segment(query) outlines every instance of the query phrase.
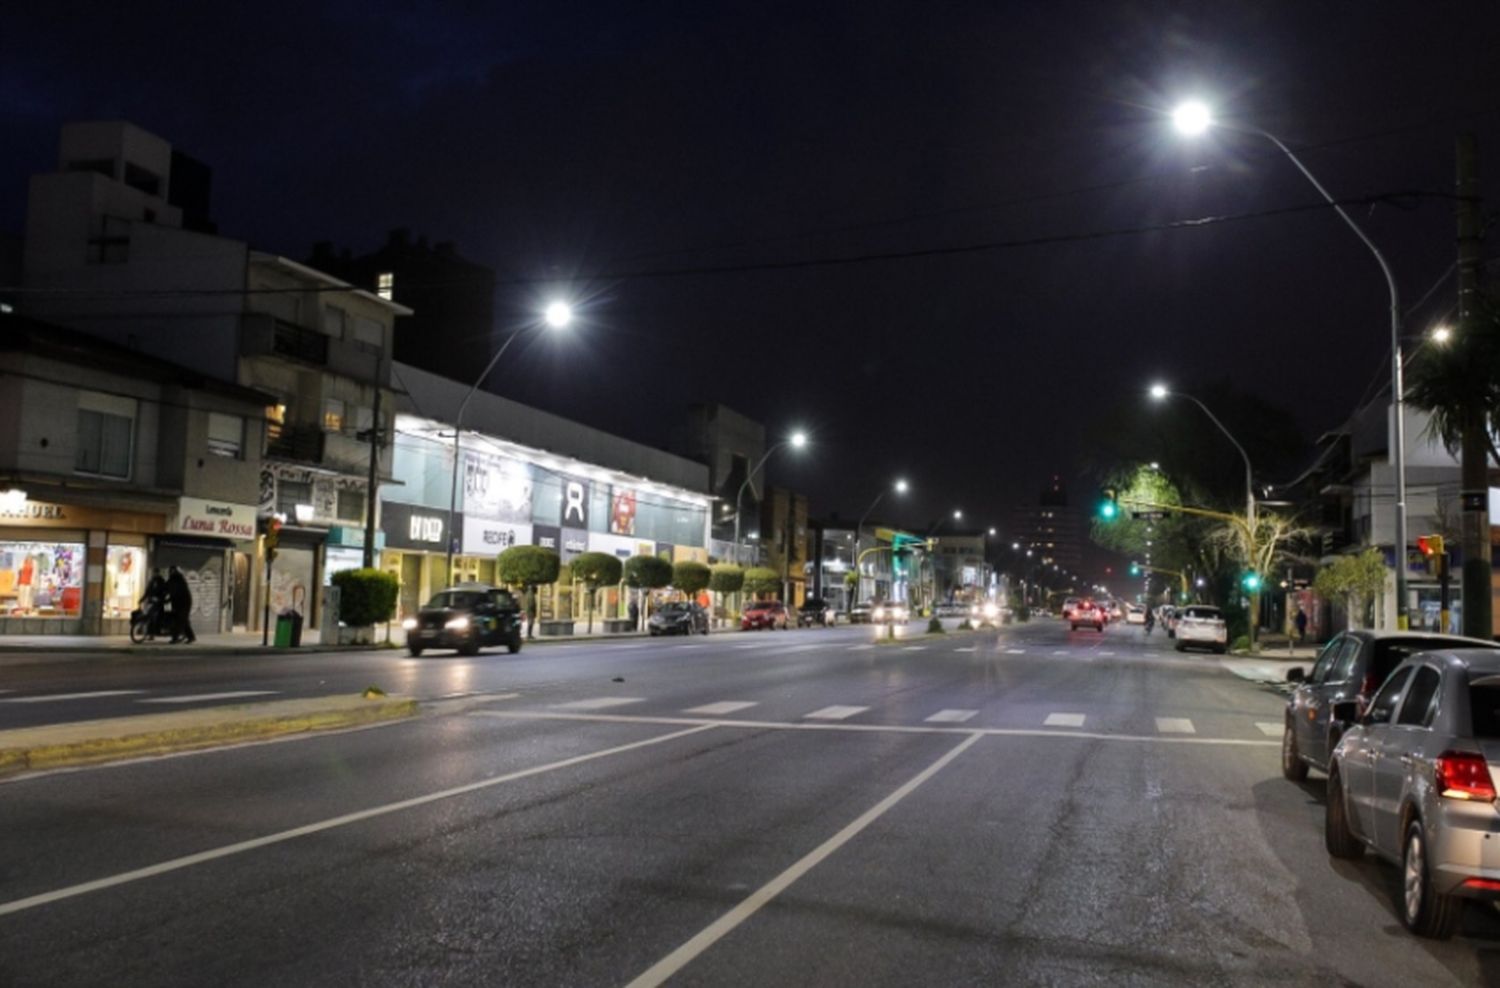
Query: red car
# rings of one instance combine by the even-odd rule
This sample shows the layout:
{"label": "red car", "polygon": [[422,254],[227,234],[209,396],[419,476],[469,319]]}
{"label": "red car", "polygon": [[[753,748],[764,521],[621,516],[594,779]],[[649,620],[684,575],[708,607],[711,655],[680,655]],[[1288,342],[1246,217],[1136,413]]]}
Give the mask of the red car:
{"label": "red car", "polygon": [[1076,631],[1081,626],[1091,626],[1097,631],[1102,633],[1108,621],[1106,613],[1098,604],[1091,600],[1087,600],[1075,605],[1069,617],[1071,630]]}
{"label": "red car", "polygon": [[749,604],[742,614],[741,629],[745,631],[761,628],[785,630],[788,626],[788,615],[784,604],[779,601],[762,601]]}

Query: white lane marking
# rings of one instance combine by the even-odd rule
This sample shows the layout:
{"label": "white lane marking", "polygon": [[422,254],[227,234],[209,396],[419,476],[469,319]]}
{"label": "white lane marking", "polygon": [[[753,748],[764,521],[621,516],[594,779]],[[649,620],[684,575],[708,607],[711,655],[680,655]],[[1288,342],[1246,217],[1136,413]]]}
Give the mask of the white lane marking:
{"label": "white lane marking", "polygon": [[1055,650],[1051,653],[1054,655],[1065,655],[1069,654],[1067,650]]}
{"label": "white lane marking", "polygon": [[863,644],[852,646],[847,650],[852,651],[860,651],[871,650],[877,647],[872,644]]}
{"label": "white lane marking", "polygon": [[1044,719],[1044,726],[1051,726],[1077,728],[1084,726],[1086,714],[1076,713],[1051,713]]}
{"label": "white lane marking", "polygon": [[1157,730],[1163,733],[1169,733],[1192,734],[1196,733],[1193,723],[1190,719],[1182,718],[1165,718],[1159,717],[1155,719]]}
{"label": "white lane marking", "polygon": [[917,651],[926,650],[927,646],[915,645],[910,646],[904,646],[902,650],[909,651]]}
{"label": "white lane marking", "polygon": [[144,690],[129,689],[131,690],[109,690],[77,693],[11,697],[0,701],[7,703],[36,703],[98,698],[117,696],[139,695],[148,691]]}
{"label": "white lane marking", "polygon": [[54,902],[164,874],[301,837],[478,791],[513,781],[558,770],[597,759],[670,741],[712,729],[716,724],[702,724],[690,728],[537,766],[407,799],[366,809],[240,842],[211,849],[95,880],[8,902],[0,902],[0,916],[9,915]]}
{"label": "white lane marking", "polygon": [[978,647],[972,646],[968,647],[960,647],[955,649],[956,652],[961,653],[972,653],[976,651]]}
{"label": "white lane marking", "polygon": [[279,691],[257,690],[247,690],[184,696],[161,697],[142,699],[136,702],[144,704],[181,704],[197,702],[258,696],[273,695]]}
{"label": "white lane marking", "polygon": [[1283,731],[1283,724],[1276,722],[1256,722],[1255,726],[1265,735],[1278,737],[1282,735]]}
{"label": "white lane marking", "polygon": [[981,735],[972,734],[830,838],[770,881],[689,940],[628,983],[627,988],[657,988],[719,940],[752,916],[765,905],[867,828],[978,741]]}
{"label": "white lane marking", "polygon": [[1117,654],[1113,651],[1101,650],[1098,654],[1102,657],[1111,657]]}
{"label": "white lane marking", "polygon": [[643,702],[645,702],[645,698],[630,697],[601,697],[575,701],[552,705],[554,709],[565,710],[597,710]]}
{"label": "white lane marking", "polygon": [[1025,654],[1026,649],[1018,648],[1008,648],[1005,650],[1006,654]]}
{"label": "white lane marking", "polygon": [[688,709],[684,713],[717,716],[725,715],[756,706],[758,702],[736,701],[722,701]]}
{"label": "white lane marking", "polygon": [[1115,734],[1093,731],[1029,728],[959,728],[939,726],[860,724],[813,721],[792,722],[745,719],[717,719],[618,714],[593,714],[541,711],[474,710],[468,715],[506,719],[557,720],[597,723],[615,723],[673,725],[695,725],[740,728],[752,730],[790,730],[914,734],[960,734],[977,733],[1000,737],[1079,739],[1135,743],[1262,748],[1278,748],[1279,741],[1240,738]]}
{"label": "white lane marking", "polygon": [[756,649],[768,647],[770,645],[774,645],[774,643],[756,643],[754,644],[745,644],[733,646],[736,650]]}
{"label": "white lane marking", "polygon": [[868,706],[850,706],[832,705],[804,715],[804,719],[827,720],[843,720],[868,710]]}
{"label": "white lane marking", "polygon": [[944,709],[924,719],[927,723],[964,723],[976,715],[979,711],[969,709]]}
{"label": "white lane marking", "polygon": [[820,644],[810,644],[808,645],[802,645],[789,648],[782,650],[785,653],[803,652],[823,648],[824,646]]}

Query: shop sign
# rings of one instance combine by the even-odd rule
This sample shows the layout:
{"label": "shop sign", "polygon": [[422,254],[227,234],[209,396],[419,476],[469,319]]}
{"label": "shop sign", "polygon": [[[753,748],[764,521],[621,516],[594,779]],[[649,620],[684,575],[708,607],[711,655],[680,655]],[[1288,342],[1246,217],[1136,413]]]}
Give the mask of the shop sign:
{"label": "shop sign", "polygon": [[576,528],[586,531],[588,527],[589,484],[584,481],[564,477],[563,482],[563,498],[561,524],[563,528]]}
{"label": "shop sign", "polygon": [[588,547],[590,551],[606,553],[622,559],[627,559],[635,555],[654,555],[655,543],[648,541],[641,541],[627,537],[597,533],[590,533],[588,537]]}
{"label": "shop sign", "polygon": [[561,542],[560,553],[564,563],[569,562],[575,557],[589,550],[589,533],[583,530],[564,527],[561,532]]}
{"label": "shop sign", "polygon": [[257,510],[254,506],[195,498],[184,497],[179,499],[177,512],[170,531],[177,534],[198,535],[242,541],[255,539],[257,532]]}
{"label": "shop sign", "polygon": [[388,547],[398,549],[446,551],[448,527],[448,515],[446,511],[390,502],[382,502],[382,527]]}
{"label": "shop sign", "polygon": [[530,523],[532,516],[532,477],[529,465],[518,460],[497,456],[479,451],[466,451],[463,470],[463,506],[464,514],[511,522]]}
{"label": "shop sign", "polygon": [[549,549],[555,552],[561,552],[561,530],[555,526],[535,525],[532,530],[533,534],[532,542],[536,546]]}
{"label": "shop sign", "polygon": [[0,499],[0,525],[15,525],[48,528],[69,528],[106,529],[119,532],[162,533],[165,520],[161,514],[151,515],[97,509],[17,498],[13,499]]}
{"label": "shop sign", "polygon": [[[362,549],[365,544],[365,530],[361,527],[339,525],[330,527],[327,538],[328,545]],[[375,543],[377,549],[385,548],[385,535],[383,531],[377,530]]]}
{"label": "shop sign", "polygon": [[462,539],[462,554],[468,556],[494,556],[513,546],[532,544],[533,525],[472,517],[466,513],[463,520]]}

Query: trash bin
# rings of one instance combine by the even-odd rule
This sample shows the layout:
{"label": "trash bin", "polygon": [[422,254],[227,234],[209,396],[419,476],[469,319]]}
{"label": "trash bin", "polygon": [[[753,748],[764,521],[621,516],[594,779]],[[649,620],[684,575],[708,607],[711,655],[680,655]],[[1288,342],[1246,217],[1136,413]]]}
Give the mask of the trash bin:
{"label": "trash bin", "polygon": [[301,614],[295,611],[287,611],[278,615],[275,628],[274,647],[300,647],[302,630],[303,618]]}

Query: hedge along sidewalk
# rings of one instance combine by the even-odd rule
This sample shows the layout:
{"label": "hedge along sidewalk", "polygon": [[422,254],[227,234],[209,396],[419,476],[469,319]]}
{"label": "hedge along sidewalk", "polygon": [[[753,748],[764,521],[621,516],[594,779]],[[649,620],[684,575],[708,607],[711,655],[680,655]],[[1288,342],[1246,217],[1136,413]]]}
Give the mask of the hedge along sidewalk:
{"label": "hedge along sidewalk", "polygon": [[99,764],[127,759],[226,746],[254,740],[354,727],[412,717],[418,713],[417,700],[407,697],[373,696],[340,695],[140,715],[0,731],[0,777],[28,771]]}

